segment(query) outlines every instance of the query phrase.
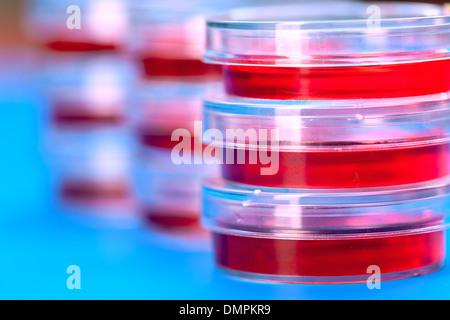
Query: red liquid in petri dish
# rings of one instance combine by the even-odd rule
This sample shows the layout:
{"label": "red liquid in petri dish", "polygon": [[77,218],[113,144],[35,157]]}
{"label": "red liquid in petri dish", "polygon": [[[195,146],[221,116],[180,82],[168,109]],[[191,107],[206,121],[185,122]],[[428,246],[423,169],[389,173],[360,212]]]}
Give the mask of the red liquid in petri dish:
{"label": "red liquid in petri dish", "polygon": [[162,77],[199,77],[216,78],[220,77],[222,68],[217,65],[204,64],[200,59],[177,58],[147,57],[141,58],[145,74],[148,77],[153,77],[157,76]]}
{"label": "red liquid in petri dish", "polygon": [[[156,148],[171,150],[182,142],[182,138],[178,141],[179,140],[172,141],[172,131],[168,130],[159,130],[145,129],[138,129],[138,134],[140,141],[141,145],[145,147]],[[206,146],[198,139],[191,134],[190,144],[192,154],[203,150]],[[201,143],[201,149],[195,146]]]}
{"label": "red liquid in petri dish", "polygon": [[231,271],[251,274],[289,276],[296,277],[326,277],[359,276],[365,275],[365,282],[367,278],[367,268],[372,265],[377,265],[381,271],[381,280],[387,280],[399,277],[385,278],[382,274],[392,274],[415,270],[420,274],[433,271],[440,267],[445,257],[445,236],[444,231],[434,231],[426,233],[379,238],[361,239],[319,240],[289,240],[235,236],[214,233],[213,237],[215,250],[216,260],[219,266]]}
{"label": "red liquid in petri dish", "polygon": [[402,147],[360,150],[356,149],[342,149],[342,151],[313,152],[303,151],[282,151],[272,154],[272,162],[276,161],[278,156],[279,168],[274,175],[261,175],[261,168],[266,168],[271,166],[261,164],[258,159],[257,164],[249,164],[249,150],[245,151],[246,155],[244,164],[238,164],[236,152],[234,152],[234,164],[222,164],[222,174],[225,179],[244,184],[268,187],[313,188],[350,188],[375,187],[416,183],[444,177],[450,173],[450,148],[448,143],[409,147]]}
{"label": "red liquid in petri dish", "polygon": [[59,40],[49,42],[45,45],[47,49],[54,51],[61,52],[88,52],[111,51],[118,51],[119,49],[118,45],[110,43],[111,44],[105,43],[99,43],[79,41],[65,41]]}
{"label": "red liquid in petri dish", "polygon": [[185,212],[185,213],[177,211],[172,213],[169,208],[165,209],[166,208],[152,208],[144,211],[144,217],[146,222],[151,226],[158,228],[158,229],[169,230],[196,231],[203,230],[200,221],[200,215],[189,212]]}
{"label": "red liquid in petri dish", "polygon": [[67,126],[90,125],[119,125],[125,121],[123,114],[119,110],[121,108],[112,108],[109,110],[99,110],[95,106],[91,107],[82,103],[66,102],[59,102],[54,106],[52,117],[55,124],[62,127]]}
{"label": "red liquid in petri dish", "polygon": [[[139,129],[138,134],[142,145],[148,147],[154,147],[158,148],[171,150],[181,142],[179,141],[172,141],[172,131],[165,131],[146,129]],[[191,146],[193,142],[194,144],[195,139],[191,136]]]}
{"label": "red liquid in petri dish", "polygon": [[60,192],[61,197],[66,200],[85,202],[121,199],[127,199],[131,196],[131,192],[129,184],[123,181],[105,181],[83,180],[66,180],[61,183]]}
{"label": "red liquid in petri dish", "polygon": [[294,67],[258,66],[240,66],[232,65],[224,66],[223,72],[226,90],[228,94],[244,97],[265,99],[294,100],[341,99],[361,99],[388,98],[416,96],[446,92],[450,90],[450,60],[442,60],[384,65],[336,67]]}

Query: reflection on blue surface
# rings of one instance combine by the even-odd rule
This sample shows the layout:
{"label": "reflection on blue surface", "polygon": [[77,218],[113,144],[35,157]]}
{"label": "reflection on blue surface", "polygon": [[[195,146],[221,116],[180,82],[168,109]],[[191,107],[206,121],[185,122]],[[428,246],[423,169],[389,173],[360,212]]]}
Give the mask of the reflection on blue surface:
{"label": "reflection on blue surface", "polygon": [[[0,188],[0,299],[7,299],[446,299],[450,298],[450,264],[441,271],[426,276],[382,283],[381,290],[368,290],[365,284],[339,285],[284,285],[250,282],[234,279],[224,275],[214,267],[211,250],[204,249],[196,251],[172,248],[142,228],[130,229],[92,228],[79,223],[59,213],[52,203],[49,174],[39,151],[39,111],[42,106],[38,92],[29,81],[17,77],[7,80],[0,77],[0,105],[1,155],[0,162],[2,169]],[[81,290],[69,290],[65,284],[69,275],[65,272],[70,265],[79,265],[81,272]]]}

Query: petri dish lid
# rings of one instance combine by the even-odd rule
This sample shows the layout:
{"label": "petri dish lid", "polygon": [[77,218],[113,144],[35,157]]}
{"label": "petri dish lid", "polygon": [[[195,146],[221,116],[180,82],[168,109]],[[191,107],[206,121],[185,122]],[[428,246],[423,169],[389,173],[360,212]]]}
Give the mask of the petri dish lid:
{"label": "petri dish lid", "polygon": [[350,191],[339,189],[310,189],[264,188],[237,184],[218,179],[208,179],[203,186],[203,223],[207,228],[219,233],[260,237],[273,237],[287,239],[329,239],[335,237],[339,238],[392,236],[400,234],[436,231],[448,227],[447,215],[448,195],[450,190],[448,177],[424,183],[396,186],[357,189]]}
{"label": "petri dish lid", "polygon": [[444,59],[449,58],[450,40],[450,16],[444,6],[421,3],[393,2],[325,1],[271,6],[251,7],[232,10],[227,13],[209,19],[207,25],[207,49],[205,55],[205,62],[229,65],[287,66],[351,66],[389,64]]}
{"label": "petri dish lid", "polygon": [[450,135],[450,101],[447,93],[405,98],[338,100],[311,100],[307,101],[252,99],[235,98],[218,93],[204,101],[203,118],[203,143],[235,147],[239,145],[258,148],[261,143],[277,141],[279,150],[296,150],[301,148],[326,147],[377,148],[443,143],[448,142]]}

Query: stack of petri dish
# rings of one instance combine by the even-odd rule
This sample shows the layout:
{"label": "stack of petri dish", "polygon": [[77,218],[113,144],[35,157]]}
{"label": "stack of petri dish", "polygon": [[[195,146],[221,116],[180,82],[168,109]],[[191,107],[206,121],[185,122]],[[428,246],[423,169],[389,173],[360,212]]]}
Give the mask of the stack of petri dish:
{"label": "stack of petri dish", "polygon": [[221,177],[207,180],[203,188],[203,224],[213,233],[216,262],[220,268],[231,274],[256,280],[297,283],[341,283],[366,282],[375,271],[383,281],[425,274],[440,269],[444,264],[450,165],[450,53],[450,15],[439,5],[412,3],[372,3],[339,1],[267,7],[237,9],[209,20],[207,26],[208,41],[205,61],[223,66],[224,93],[212,96],[204,103],[204,144],[215,148],[215,160],[221,164]]}
{"label": "stack of petri dish", "polygon": [[61,211],[83,221],[97,225],[134,226],[137,220],[134,213],[134,199],[131,178],[131,137],[129,127],[129,117],[127,108],[129,87],[134,81],[134,69],[125,56],[124,51],[128,31],[127,0],[85,0],[74,3],[68,0],[34,0],[29,2],[27,9],[27,30],[37,49],[39,81],[46,105],[42,110],[43,136],[43,150],[47,162],[50,166],[52,175],[56,202]]}
{"label": "stack of petri dish", "polygon": [[[195,154],[194,144],[201,143],[201,129],[199,135],[194,132],[196,121],[201,121],[201,113],[203,98],[208,91],[220,84],[221,67],[206,64],[202,61],[205,43],[205,15],[213,9],[205,5],[205,1],[197,0],[192,3],[177,1],[137,1],[131,4],[132,37],[130,39],[130,53],[139,71],[139,81],[134,91],[132,118],[134,136],[137,143],[136,169],[135,180],[140,214],[147,225],[162,234],[203,238],[205,231],[200,224],[201,180],[218,170],[212,167],[178,162],[173,158],[181,155],[173,153],[174,148],[182,142],[189,143],[187,152],[192,152],[192,160]],[[186,136],[172,136],[177,130],[181,130]]]}
{"label": "stack of petri dish", "polygon": [[[206,39],[205,34],[206,18],[211,15],[237,6],[250,0],[233,0],[226,3],[206,0],[185,1],[173,0],[171,1],[136,1],[131,4],[132,35],[129,42],[129,52],[138,68],[140,80],[134,91],[132,122],[139,150],[136,163],[136,189],[138,193],[139,210],[150,227],[163,233],[204,238],[205,232],[200,223],[201,189],[201,181],[205,178],[218,175],[218,167],[194,160],[202,158],[202,132],[201,128],[203,100],[206,95],[222,87],[222,66],[203,63]],[[183,150],[179,150],[180,143],[186,146]]]}

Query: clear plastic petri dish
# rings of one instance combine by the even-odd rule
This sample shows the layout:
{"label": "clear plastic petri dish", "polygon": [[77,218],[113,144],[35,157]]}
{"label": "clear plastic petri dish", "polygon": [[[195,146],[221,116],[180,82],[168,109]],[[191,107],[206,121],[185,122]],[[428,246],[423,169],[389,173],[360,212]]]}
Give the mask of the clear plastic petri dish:
{"label": "clear plastic petri dish", "polygon": [[132,164],[130,141],[124,133],[108,130],[98,130],[94,132],[87,132],[83,134],[71,134],[67,133],[58,135],[58,139],[52,139],[52,145],[53,149],[48,152],[46,161],[50,166],[53,183],[53,194],[59,211],[74,219],[98,226],[127,226],[136,225],[138,221],[135,205],[135,192],[131,178]]}
{"label": "clear plastic petri dish", "polygon": [[243,97],[286,100],[385,98],[425,95],[449,91],[450,87],[450,17],[444,6],[422,3],[392,2],[378,3],[351,1],[321,2],[237,9],[209,19],[207,29],[207,48],[204,59],[208,63],[222,65],[227,93]]}
{"label": "clear plastic petri dish", "polygon": [[25,13],[24,26],[27,33],[32,40],[43,48],[51,51],[62,52],[76,52],[80,53],[93,52],[117,52],[123,49],[128,31],[128,0],[84,0],[75,2],[68,0],[32,0],[25,6]]}
{"label": "clear plastic petri dish", "polygon": [[207,233],[200,223],[201,199],[201,181],[206,178],[217,177],[217,168],[211,166],[188,164],[174,164],[171,160],[171,150],[146,148],[141,150],[136,159],[134,177],[140,215],[145,224],[154,230],[173,235],[205,237]]}
{"label": "clear plastic petri dish", "polygon": [[343,283],[366,282],[374,270],[378,270],[381,281],[421,275],[437,270],[443,266],[445,255],[445,229],[447,225],[446,209],[448,204],[448,179],[433,182],[411,185],[407,188],[384,187],[360,189],[350,192],[340,189],[317,190],[305,189],[270,189],[243,188],[220,180],[210,180],[203,186],[203,223],[213,234],[216,265],[228,273],[249,279],[276,282],[301,283]]}
{"label": "clear plastic petri dish", "polygon": [[210,151],[211,161],[221,165],[223,179],[236,183],[265,187],[308,188],[354,188],[402,185],[427,181],[446,177],[450,172],[450,146],[449,141],[450,117],[450,102],[446,93],[426,96],[405,98],[315,101],[279,101],[259,99],[240,99],[220,96],[208,98],[204,104],[203,143]]}
{"label": "clear plastic petri dish", "polygon": [[177,131],[184,133],[188,136],[193,152],[195,144],[200,144],[200,153],[202,149],[202,143],[201,139],[202,131],[201,127],[203,100],[206,95],[216,91],[221,87],[221,83],[217,82],[190,83],[173,80],[167,81],[150,80],[141,84],[134,96],[130,116],[134,132],[138,139],[140,145],[144,147],[164,149],[169,151],[184,140],[177,135]]}
{"label": "clear plastic petri dish", "polygon": [[130,91],[135,77],[134,67],[124,59],[113,54],[87,54],[83,55],[73,54],[62,55],[55,53],[49,53],[42,61],[42,69],[39,80],[41,88],[45,95],[45,99],[48,105],[45,112],[47,126],[56,130],[80,130],[107,127],[123,127],[128,125],[128,107]]}
{"label": "clear plastic petri dish", "polygon": [[206,16],[216,11],[218,7],[225,7],[217,3],[200,0],[187,3],[182,1],[155,1],[151,2],[137,1],[130,3],[130,11],[132,32],[130,36],[128,49],[140,66],[142,77],[147,78],[171,78],[175,77],[180,80],[184,79],[188,81],[194,79],[200,81],[219,78],[221,73],[221,67],[207,64],[202,61],[205,45],[205,22]]}

